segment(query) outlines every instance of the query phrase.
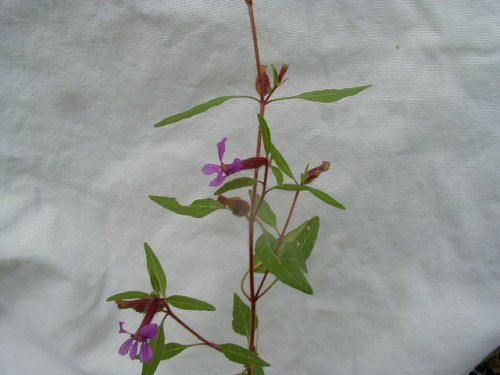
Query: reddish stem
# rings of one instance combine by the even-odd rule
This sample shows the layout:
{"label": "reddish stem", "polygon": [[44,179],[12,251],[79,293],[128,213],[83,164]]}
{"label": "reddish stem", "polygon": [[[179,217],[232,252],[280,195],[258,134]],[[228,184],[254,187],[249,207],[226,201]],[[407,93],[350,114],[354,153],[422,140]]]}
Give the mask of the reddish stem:
{"label": "reddish stem", "polygon": [[295,207],[297,202],[300,191],[296,191],[296,192],[293,199],[292,205],[290,209],[289,213],[282,231],[279,238],[279,242],[281,245],[281,241],[282,242],[287,229],[289,224]]}
{"label": "reddish stem", "polygon": [[[257,183],[252,187],[251,206],[251,214],[249,218],[249,274],[251,315],[250,324],[249,351],[257,352],[255,340],[256,322],[256,309],[257,297],[255,287],[254,262],[254,243],[255,221],[255,206],[257,187]],[[245,0],[247,5],[251,28],[257,74],[257,82],[261,81],[260,57],[259,52],[256,26],[253,8],[253,0]],[[256,157],[259,157],[261,152],[262,135],[260,125],[258,129],[256,152]],[[260,114],[264,116],[266,104],[263,93],[259,93],[260,97]],[[259,172],[257,168],[254,172],[254,178],[257,182]],[[252,375],[253,371],[252,367],[247,367],[247,375]]]}
{"label": "reddish stem", "polygon": [[198,333],[187,324],[184,322],[173,312],[168,304],[165,304],[166,309],[169,316],[170,316],[175,320],[182,326],[196,337],[205,344],[217,350],[222,352],[222,349],[216,344],[206,339]]}

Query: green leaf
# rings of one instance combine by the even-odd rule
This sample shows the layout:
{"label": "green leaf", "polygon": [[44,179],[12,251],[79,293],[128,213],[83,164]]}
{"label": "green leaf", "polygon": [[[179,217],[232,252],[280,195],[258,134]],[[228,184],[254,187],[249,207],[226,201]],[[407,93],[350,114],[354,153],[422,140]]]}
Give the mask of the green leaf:
{"label": "green leaf", "polygon": [[[237,333],[247,337],[249,340],[251,333],[251,311],[250,307],[246,305],[235,292],[233,302],[233,317],[232,324],[233,330]],[[256,320],[256,328],[258,325],[258,320]]]}
{"label": "green leaf", "polygon": [[177,343],[168,343],[164,346],[163,350],[163,354],[161,358],[161,360],[167,360],[179,354],[183,351],[188,348],[196,345],[197,344],[185,345]]}
{"label": "green leaf", "polygon": [[366,86],[354,87],[350,88],[336,89],[330,89],[314,91],[309,92],[305,92],[295,96],[281,98],[277,98],[270,101],[270,102],[282,100],[293,99],[301,99],[309,101],[317,102],[330,103],[338,101],[346,97],[353,96],[366,89],[372,86],[368,85]]}
{"label": "green leaf", "polygon": [[119,293],[111,296],[106,299],[106,301],[124,300],[131,299],[151,298],[151,295],[147,293],[139,291],[127,291],[125,292]]}
{"label": "green leaf", "polygon": [[[258,218],[262,220],[265,223],[277,230],[277,225],[276,216],[275,214],[268,203],[264,200],[257,214]],[[256,194],[256,205],[258,205],[261,200],[261,196],[258,194]],[[252,191],[249,191],[250,198],[252,195]]]}
{"label": "green leaf", "polygon": [[171,124],[196,115],[204,112],[215,106],[220,105],[229,100],[234,98],[238,98],[240,96],[223,96],[208,101],[198,105],[184,112],[180,113],[170,116],[155,124],[154,127],[160,127]]}
{"label": "green leaf", "polygon": [[219,195],[224,193],[228,191],[234,190],[239,188],[252,186],[256,183],[255,179],[248,177],[240,177],[242,178],[237,178],[233,180],[226,183],[215,192],[214,195]]}
{"label": "green leaf", "polygon": [[201,199],[193,201],[190,205],[186,206],[179,204],[176,198],[166,197],[153,196],[149,196],[151,200],[157,203],[163,207],[171,211],[180,215],[190,216],[197,218],[201,218],[219,209],[223,208],[217,201],[211,198]]}
{"label": "green leaf", "polygon": [[320,223],[319,218],[320,217],[316,216],[306,221],[298,227],[286,234],[284,238],[284,242],[287,243],[292,244],[298,248],[302,252],[304,260],[308,259],[314,247],[315,243],[318,234]]}
{"label": "green leaf", "polygon": [[173,306],[180,309],[187,310],[212,311],[214,311],[217,309],[214,306],[204,301],[189,297],[180,295],[173,295],[166,298],[167,302]]}
{"label": "green leaf", "polygon": [[237,363],[245,365],[253,365],[261,367],[266,367],[270,366],[270,364],[261,359],[257,354],[235,344],[229,343],[225,344],[220,344],[219,347],[222,351],[225,356],[231,361]]}
{"label": "green leaf", "polygon": [[278,247],[278,240],[265,231],[257,240],[256,245],[256,254],[258,258],[268,270],[282,282],[307,294],[313,294],[313,291],[307,280],[292,253],[284,257],[281,255],[275,253]]}
{"label": "green leaf", "polygon": [[291,178],[294,179],[293,173],[292,172],[287,162],[282,155],[274,145],[272,145],[271,148],[271,159],[274,160],[278,168],[284,173]]}
{"label": "green leaf", "polygon": [[152,288],[156,291],[160,293],[164,296],[166,291],[167,283],[166,277],[163,269],[158,259],[151,248],[147,243],[144,243],[145,250],[148,270],[150,277]]}
{"label": "green leaf", "polygon": [[261,114],[257,114],[260,127],[262,135],[262,138],[266,154],[267,156],[271,152],[272,144],[271,137],[271,133],[266,120],[265,119]]}
{"label": "green leaf", "polygon": [[282,184],[281,185],[277,185],[272,189],[276,189],[288,191],[308,191],[310,192],[319,199],[328,204],[337,208],[341,209],[345,209],[345,206],[340,203],[326,193],[320,190],[312,188],[306,185]]}
{"label": "green leaf", "polygon": [[366,89],[370,87],[370,85],[366,86],[356,87],[351,88],[337,89],[330,89],[308,92],[302,93],[296,96],[297,98],[317,102],[330,103],[338,101],[346,97],[353,96]]}
{"label": "green leaf", "polygon": [[147,363],[144,363],[142,369],[142,375],[153,375],[155,372],[163,356],[163,350],[165,337],[164,336],[163,324],[161,324],[157,334],[157,340],[150,340],[149,343],[153,350],[153,356],[152,360]]}
{"label": "green leaf", "polygon": [[279,255],[281,261],[285,264],[292,265],[298,269],[302,272],[306,273],[307,271],[306,260],[300,248],[299,248],[293,243],[283,243],[283,251]]}
{"label": "green leaf", "polygon": [[279,82],[279,74],[277,68],[273,65],[275,64],[271,64],[273,75],[273,82],[274,86],[277,86]]}
{"label": "green leaf", "polygon": [[329,195],[326,193],[320,190],[313,188],[309,187],[308,189],[315,197],[332,206],[336,207],[340,209],[346,209],[346,207],[337,201]]}
{"label": "green leaf", "polygon": [[262,367],[254,366],[253,367],[253,375],[265,375],[264,371]]}
{"label": "green leaf", "polygon": [[283,174],[279,168],[275,166],[271,166],[272,171],[276,179],[278,185],[279,185],[283,184],[284,178],[283,179]]}
{"label": "green leaf", "polygon": [[307,179],[308,178],[309,164],[307,164],[304,171],[301,175],[300,180],[301,184],[303,184]]}
{"label": "green leaf", "polygon": [[254,257],[254,272],[259,273],[265,273],[267,270],[257,257]]}

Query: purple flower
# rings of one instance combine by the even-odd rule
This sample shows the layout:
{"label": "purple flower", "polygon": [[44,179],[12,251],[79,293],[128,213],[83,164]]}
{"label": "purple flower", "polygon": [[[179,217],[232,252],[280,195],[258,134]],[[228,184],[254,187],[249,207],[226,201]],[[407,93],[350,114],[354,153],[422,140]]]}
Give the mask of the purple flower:
{"label": "purple flower", "polygon": [[236,157],[231,164],[224,164],[222,160],[225,152],[225,144],[228,138],[224,137],[217,145],[220,165],[214,164],[205,164],[202,168],[202,172],[207,175],[217,173],[217,177],[211,181],[209,185],[215,187],[222,185],[227,176],[239,172],[242,168],[242,161]]}
{"label": "purple flower", "polygon": [[[119,328],[119,333],[126,333],[130,335],[130,338],[125,341],[119,348],[119,354],[124,356],[128,354],[132,360],[138,359],[143,363],[149,362],[153,357],[153,350],[147,341],[156,339],[159,326],[155,323],[145,325],[140,328],[138,333],[134,334],[127,331],[123,328],[124,322],[119,322],[120,330]],[[138,349],[140,342],[140,348]]]}

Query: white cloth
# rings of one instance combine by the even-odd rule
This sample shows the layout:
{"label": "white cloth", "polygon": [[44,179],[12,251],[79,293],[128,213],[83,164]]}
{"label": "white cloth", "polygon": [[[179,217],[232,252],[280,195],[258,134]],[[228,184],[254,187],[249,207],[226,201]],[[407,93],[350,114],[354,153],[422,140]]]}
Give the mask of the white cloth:
{"label": "white cloth", "polygon": [[[155,129],[151,125],[165,117],[220,95],[254,95],[255,65],[244,1],[39,1],[5,0],[0,1],[0,119],[2,130],[0,145],[0,373],[4,375],[140,374],[140,365],[116,354],[126,335],[118,335],[118,321],[123,319],[130,330],[138,325],[141,317],[104,301],[107,296],[125,290],[149,290],[142,243],[146,241],[154,248],[166,269],[170,294],[185,294],[211,302],[218,307],[217,312],[182,312],[182,318],[214,342],[245,342],[231,330],[232,293],[237,291],[246,263],[246,233],[244,221],[221,211],[200,220],[176,216],[150,201],[148,195],[176,196],[183,203],[212,195],[208,177],[199,172],[204,163],[217,161],[216,142],[228,136],[227,159],[250,156],[255,149],[257,103],[239,99],[167,128]],[[275,142],[298,175],[308,162],[312,167],[327,159],[333,167],[313,184],[348,206],[345,212],[326,206],[309,194],[301,195],[292,227],[316,214],[322,218],[319,239],[310,261],[308,278],[316,292],[312,298],[279,283],[259,305],[261,357],[273,364],[266,375],[467,374],[481,358],[500,343],[499,231],[500,5],[499,1],[434,1],[412,0],[350,1],[254,0],[263,64],[290,63],[289,79],[276,95],[285,96],[317,89],[375,85],[363,93],[331,105],[297,101],[272,103],[266,112]],[[197,346],[160,365],[159,374],[234,374],[240,368],[215,351]],[[194,343],[194,338],[168,320],[167,341]],[[292,197],[278,192],[269,200],[282,219]]]}

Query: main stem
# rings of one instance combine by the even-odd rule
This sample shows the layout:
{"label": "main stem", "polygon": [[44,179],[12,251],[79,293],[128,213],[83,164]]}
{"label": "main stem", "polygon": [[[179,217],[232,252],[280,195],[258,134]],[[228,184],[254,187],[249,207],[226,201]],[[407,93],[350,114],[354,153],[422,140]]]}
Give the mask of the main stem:
{"label": "main stem", "polygon": [[[257,183],[252,187],[251,206],[249,221],[249,273],[250,293],[251,315],[251,322],[249,344],[249,350],[253,352],[257,352],[256,339],[255,341],[256,321],[257,314],[256,312],[257,296],[255,284],[254,261],[254,237],[255,227],[256,205],[256,201]],[[247,5],[252,34],[257,75],[257,82],[261,81],[260,57],[259,52],[256,26],[253,8],[253,0],[245,0]],[[259,157],[261,152],[261,143],[262,135],[259,127],[257,136],[256,157]],[[264,96],[260,93],[260,114],[264,116],[266,104]],[[253,370],[251,366],[247,368],[247,375],[253,375]],[[258,169],[255,169],[254,173],[254,177],[257,182],[258,179]]]}

